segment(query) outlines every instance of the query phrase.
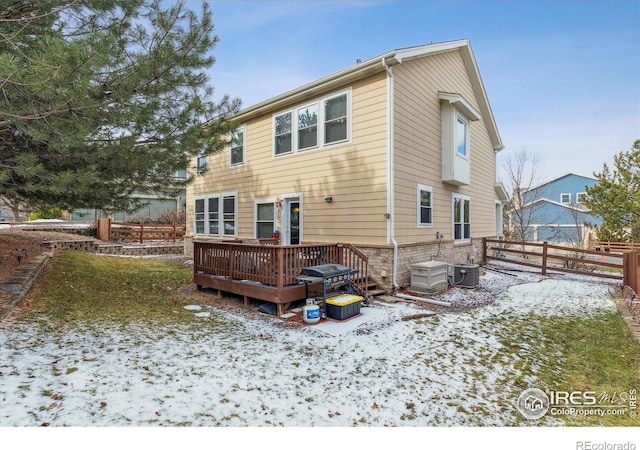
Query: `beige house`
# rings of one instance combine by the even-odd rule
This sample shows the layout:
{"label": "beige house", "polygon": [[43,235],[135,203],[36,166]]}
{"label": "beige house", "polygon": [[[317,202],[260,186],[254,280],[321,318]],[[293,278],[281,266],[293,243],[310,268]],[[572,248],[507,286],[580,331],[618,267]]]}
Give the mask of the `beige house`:
{"label": "beige house", "polygon": [[411,263],[433,260],[448,262],[481,261],[481,239],[502,234],[502,202],[507,197],[496,177],[496,155],[503,147],[469,41],[461,40],[394,50],[245,109],[234,118],[240,125],[228,151],[193,162],[198,173],[187,191],[187,215],[186,254],[193,254],[193,241],[270,238],[279,231],[281,244],[345,242],[354,245],[369,257],[370,274],[387,288],[409,284]]}

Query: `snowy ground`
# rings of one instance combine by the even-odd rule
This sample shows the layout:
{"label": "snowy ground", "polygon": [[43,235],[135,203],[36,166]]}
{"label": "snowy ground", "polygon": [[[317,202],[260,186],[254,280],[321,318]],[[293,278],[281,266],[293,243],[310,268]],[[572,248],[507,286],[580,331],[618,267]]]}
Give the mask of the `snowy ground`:
{"label": "snowy ground", "polygon": [[[610,294],[611,284],[547,278],[529,274],[508,275],[488,270],[481,278],[481,291],[492,293],[493,303],[464,311],[465,302],[477,303],[472,290],[455,289],[439,297],[454,303],[454,311],[406,321],[402,317],[426,312],[420,305],[405,303],[377,305],[384,313],[355,330],[336,337],[308,328],[279,327],[276,319],[261,320],[205,308],[190,324],[153,329],[134,325],[116,328],[87,324],[50,332],[28,323],[6,322],[0,325],[0,426],[143,426],[147,425],[192,426],[409,426],[413,427],[464,425],[498,426],[526,424],[513,405],[524,387],[513,382],[521,376],[521,367],[535,371],[539,351],[544,342],[536,334],[538,317],[578,316],[616,310]],[[516,328],[525,339],[505,346]],[[555,425],[544,417],[538,424]],[[535,386],[535,378],[526,380]]]}

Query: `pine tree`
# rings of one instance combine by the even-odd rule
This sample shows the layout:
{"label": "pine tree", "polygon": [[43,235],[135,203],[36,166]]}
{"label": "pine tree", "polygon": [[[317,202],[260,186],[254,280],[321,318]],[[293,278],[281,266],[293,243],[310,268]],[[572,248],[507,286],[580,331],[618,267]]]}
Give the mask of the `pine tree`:
{"label": "pine tree", "polygon": [[626,152],[621,152],[614,157],[615,169],[611,172],[605,162],[602,172],[595,175],[599,182],[592,187],[586,189],[587,197],[584,203],[590,209],[592,214],[599,216],[603,219],[603,224],[598,230],[598,239],[605,241],[632,242],[640,242],[640,139],[635,141],[631,149]]}
{"label": "pine tree", "polygon": [[228,118],[239,109],[239,101],[225,96],[215,103],[207,74],[215,61],[212,52],[217,42],[210,7],[205,3],[199,12],[188,10],[182,1],[165,6],[158,0],[45,0],[37,2],[15,0],[0,4],[0,197],[25,200],[35,206],[53,206],[68,209],[85,207],[118,210],[129,208],[131,193],[165,188],[171,179],[174,187],[180,187],[180,180],[172,180],[175,173],[186,168],[193,155],[209,154],[222,149],[226,143],[224,138],[234,127]]}

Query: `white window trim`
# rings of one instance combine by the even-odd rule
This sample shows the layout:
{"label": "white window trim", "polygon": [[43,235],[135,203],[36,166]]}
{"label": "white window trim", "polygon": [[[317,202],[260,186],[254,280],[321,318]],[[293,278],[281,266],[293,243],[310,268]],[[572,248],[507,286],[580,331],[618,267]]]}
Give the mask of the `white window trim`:
{"label": "white window trim", "polygon": [[[291,117],[295,117],[295,133],[292,134],[292,140],[295,135],[295,145],[292,144],[292,154],[296,151],[305,152],[311,150],[316,149],[320,146],[320,142],[324,142],[324,139],[321,139],[321,128],[323,133],[325,128],[320,126],[320,101],[315,101],[295,108],[295,114]],[[299,147],[299,134],[298,134],[300,130],[299,125],[299,114],[301,110],[314,106],[315,105],[317,109],[316,126],[316,145],[308,147],[301,149]]]}
{"label": "white window trim", "polygon": [[[341,145],[350,143],[352,139],[353,113],[352,115],[352,89],[348,88],[313,100],[286,110],[280,111],[272,115],[272,158],[279,158],[287,156]],[[329,143],[325,143],[325,114],[324,101],[346,95],[347,107],[347,134],[346,139]],[[318,104],[317,131],[317,145],[314,147],[310,147],[302,149],[298,149],[298,111],[302,109],[313,105]],[[289,113],[292,115],[291,134],[291,152],[276,154],[275,138],[276,136],[276,118]]]}
{"label": "white window trim", "polygon": [[[471,240],[471,227],[472,223],[471,218],[471,200],[470,196],[460,194],[456,193],[453,193],[451,202],[452,208],[451,213],[452,211],[451,221],[452,219],[452,237],[454,241],[454,244],[463,243],[469,243]],[[462,229],[461,229],[463,237],[462,239],[455,239],[455,200],[458,198],[462,200],[462,204],[461,219]],[[464,238],[464,200],[469,202],[469,222],[470,233],[469,238]]]}
{"label": "white window trim", "polygon": [[[227,237],[237,237],[238,233],[238,193],[237,192],[227,192],[195,197],[193,201],[194,207],[197,200],[204,200],[204,233],[196,233],[196,226],[195,213],[194,216],[194,235],[200,236]],[[224,234],[224,198],[234,196],[234,221],[235,227],[234,234]],[[209,233],[209,199],[218,197],[219,207],[219,232],[216,234]]]}
{"label": "white window trim", "polygon": [[[454,107],[454,151],[457,156],[466,160],[469,160],[470,156],[470,127],[471,121],[463,114],[458,110]],[[459,120],[464,123],[465,133],[465,154],[458,152],[457,139],[457,131],[456,133],[458,119]]]}
{"label": "white window trim", "polygon": [[[280,157],[294,153],[295,144],[294,140],[298,133],[294,133],[294,127],[297,122],[297,119],[294,123],[294,110],[286,110],[272,115],[272,157]],[[290,132],[291,136],[291,150],[285,153],[276,154],[276,118],[287,114],[291,114],[291,128]]]}
{"label": "white window trim", "polygon": [[[430,186],[419,184],[417,186],[417,228],[433,228],[434,214],[434,207],[433,188]],[[426,224],[421,222],[421,207],[422,209],[421,200],[421,191],[426,191],[430,192],[431,196],[431,223]]]}
{"label": "white window trim", "polygon": [[[206,235],[207,215],[207,198],[200,196],[194,198],[193,202],[194,208],[194,219],[193,223],[194,229],[194,234],[199,236]],[[195,206],[197,201],[202,200],[204,204],[204,208],[202,214],[204,215],[202,220],[203,224],[203,230],[206,232],[200,233],[197,232],[197,222],[198,224],[197,216],[198,212],[196,210]]]}
{"label": "white window trim", "polygon": [[246,125],[241,125],[234,131],[237,132],[242,131],[242,161],[237,163],[232,162],[232,145],[230,142],[229,149],[229,167],[236,167],[241,166],[246,164]]}
{"label": "white window trim", "polygon": [[[564,205],[569,204],[571,204],[571,197],[572,199],[571,193],[560,193],[560,203]],[[563,201],[563,196],[566,196],[564,195],[568,196],[568,201],[566,202]]]}
{"label": "white window trim", "polygon": [[583,202],[581,198],[582,196],[583,200],[587,196],[586,192],[579,192],[577,193],[576,194],[576,203],[581,204],[583,204]]}
{"label": "white window trim", "polygon": [[[201,154],[196,157],[196,173],[198,174],[202,174],[208,171],[209,169],[209,158],[207,155]],[[201,161],[203,162],[201,165]]]}
{"label": "white window trim", "polygon": [[274,204],[274,213],[273,222],[274,230],[278,229],[277,220],[277,198],[267,198],[265,199],[256,199],[254,203],[254,239],[258,239],[258,205],[263,204]]}

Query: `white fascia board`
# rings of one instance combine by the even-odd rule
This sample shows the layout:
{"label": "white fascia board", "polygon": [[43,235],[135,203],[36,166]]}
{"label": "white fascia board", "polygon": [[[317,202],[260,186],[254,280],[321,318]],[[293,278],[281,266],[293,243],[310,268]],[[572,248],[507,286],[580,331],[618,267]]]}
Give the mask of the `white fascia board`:
{"label": "white fascia board", "polygon": [[389,53],[361,63],[358,63],[343,70],[272,98],[247,108],[239,112],[233,119],[236,121],[246,121],[251,118],[269,112],[285,108],[288,104],[294,104],[311,99],[322,93],[335,88],[341,87],[349,83],[384,70],[383,60],[389,66],[399,63],[393,57],[394,51]]}
{"label": "white fascia board", "polygon": [[462,111],[469,120],[474,121],[480,120],[482,116],[479,111],[475,109],[471,103],[466,100],[462,95],[453,93],[443,92],[438,92],[438,98],[442,101],[446,101],[454,106],[458,109]]}
{"label": "white fascia board", "polygon": [[419,46],[400,49],[395,51],[395,59],[400,63],[411,59],[418,58],[428,55],[432,55],[440,53],[452,51],[469,45],[469,40],[467,39],[437,43],[433,43]]}
{"label": "white fascia board", "polygon": [[506,201],[510,198],[502,182],[497,181],[494,185],[494,188],[498,197],[501,201]]}
{"label": "white fascia board", "polygon": [[473,87],[478,96],[480,109],[484,117],[484,120],[496,153],[505,148],[502,142],[488,98],[477,64],[473,51],[468,41],[466,46],[460,48],[461,53]]}

